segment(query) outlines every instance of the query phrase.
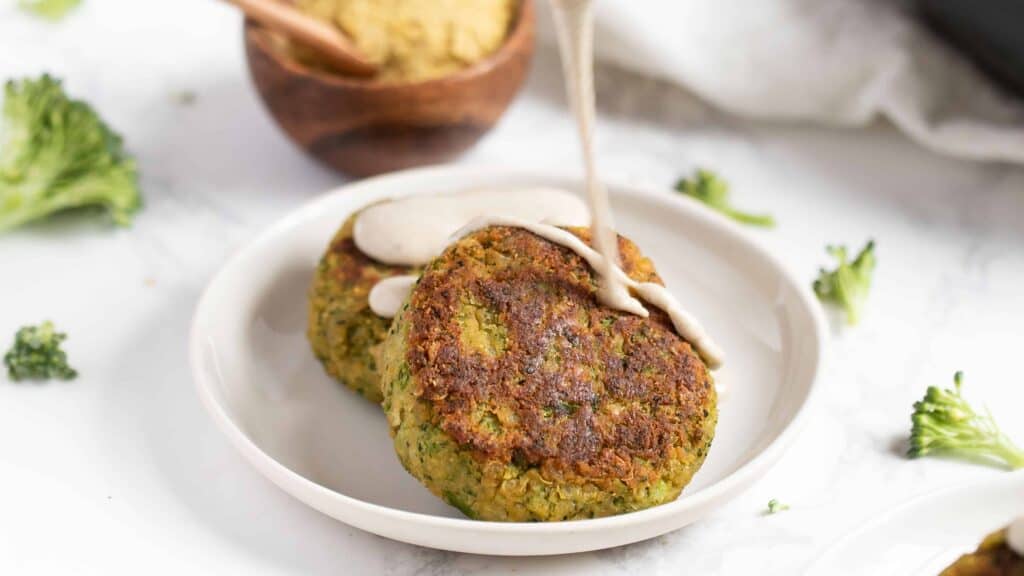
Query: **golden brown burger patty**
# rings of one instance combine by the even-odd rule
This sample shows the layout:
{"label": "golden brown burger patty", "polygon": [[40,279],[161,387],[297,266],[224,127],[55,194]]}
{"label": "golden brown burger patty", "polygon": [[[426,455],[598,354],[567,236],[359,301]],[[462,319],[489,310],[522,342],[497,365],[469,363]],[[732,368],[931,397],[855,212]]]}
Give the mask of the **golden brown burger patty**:
{"label": "golden brown burger patty", "polygon": [[1000,530],[988,536],[975,552],[962,556],[957,562],[942,572],[941,576],[1024,576],[1024,558],[1014,552],[1008,545],[1006,539],[1006,530]]}
{"label": "golden brown burger patty", "polygon": [[353,227],[357,216],[353,215],[345,221],[334,237],[320,261],[310,290],[307,334],[315,354],[330,375],[373,402],[380,402],[382,398],[380,390],[376,359],[376,349],[387,333],[391,320],[377,316],[369,307],[368,298],[370,290],[381,279],[411,272],[412,268],[383,264],[372,259],[356,247],[353,237]]}
{"label": "golden brown burger patty", "polygon": [[[596,300],[596,275],[577,254],[519,228],[493,227],[475,232],[454,244],[429,265],[382,348],[383,390],[398,453],[406,467],[431,489],[472,516],[500,520],[551,520],[600,516],[647,507],[674,499],[703,461],[711,441],[716,420],[716,396],[709,372],[693,348],[675,332],[667,316],[655,308],[647,319],[605,307]],[[637,281],[661,282],[651,264],[628,239],[619,238],[623,269]],[[572,232],[589,243],[589,230],[572,228]]]}

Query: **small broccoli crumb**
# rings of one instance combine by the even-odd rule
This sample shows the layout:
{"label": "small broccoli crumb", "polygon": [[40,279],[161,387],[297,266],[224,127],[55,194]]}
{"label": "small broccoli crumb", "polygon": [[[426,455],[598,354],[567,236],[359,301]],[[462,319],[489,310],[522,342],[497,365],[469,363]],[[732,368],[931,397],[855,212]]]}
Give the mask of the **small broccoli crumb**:
{"label": "small broccoli crumb", "polygon": [[195,92],[188,90],[182,90],[173,94],[173,101],[178,105],[184,107],[188,107],[195,104],[198,98]]}
{"label": "small broccoli crumb", "polygon": [[790,509],[789,505],[781,503],[778,499],[772,498],[768,503],[766,513],[768,515],[773,515]]}
{"label": "small broccoli crumb", "polygon": [[46,379],[57,379],[68,380],[77,377],[77,372],[68,365],[66,353],[60,347],[62,341],[66,339],[66,335],[56,331],[52,323],[47,321],[37,326],[25,326],[17,331],[13,345],[3,358],[8,371],[9,378],[14,381],[29,379],[41,380]]}
{"label": "small broccoli crumb", "polygon": [[85,207],[101,207],[117,225],[127,225],[141,204],[135,162],[124,153],[121,137],[111,130],[88,104],[68,97],[59,80],[43,74],[40,78],[6,82],[3,106],[3,137],[0,141],[0,232],[64,210]]}
{"label": "small broccoli crumb", "polygon": [[766,227],[772,227],[776,224],[772,215],[760,215],[752,214],[733,208],[729,201],[729,186],[727,182],[712,172],[704,169],[698,169],[692,178],[680,178],[675,185],[675,190],[699,201],[711,208],[739,222],[752,225]]}
{"label": "small broccoli crumb", "polygon": [[943,389],[933,386],[929,387],[923,399],[915,403],[913,407],[909,457],[916,458],[935,454],[953,456],[981,463],[1004,466],[1012,470],[1024,468],[1024,451],[1013,443],[999,428],[990,413],[986,410],[982,413],[972,408],[961,394],[963,372],[955,372],[953,389]]}
{"label": "small broccoli crumb", "polygon": [[813,289],[821,301],[832,303],[845,309],[847,324],[855,325],[859,320],[870,289],[874,269],[876,265],[875,244],[873,240],[868,242],[853,261],[849,262],[846,246],[827,246],[827,252],[839,261],[836,270],[829,271],[823,268],[819,272],[819,277],[813,284]]}
{"label": "small broccoli crumb", "polygon": [[19,5],[22,9],[49,20],[56,21],[61,19],[69,12],[79,4],[81,0],[20,0]]}

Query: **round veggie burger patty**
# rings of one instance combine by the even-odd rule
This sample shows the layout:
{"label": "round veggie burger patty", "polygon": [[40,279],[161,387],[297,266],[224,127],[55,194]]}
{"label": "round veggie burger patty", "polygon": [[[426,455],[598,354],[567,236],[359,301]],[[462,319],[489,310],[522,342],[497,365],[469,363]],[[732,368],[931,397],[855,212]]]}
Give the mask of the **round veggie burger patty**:
{"label": "round veggie burger patty", "polygon": [[[380,348],[381,380],[385,408],[398,457],[409,472],[440,497],[472,518],[503,521],[549,521],[600,517],[642,509],[674,500],[705,460],[717,422],[716,395],[710,373],[694,349],[675,332],[666,314],[654,308],[647,319],[602,306],[596,299],[596,277],[586,262],[573,252],[519,228],[493,227],[473,232],[452,245],[428,266]],[[628,239],[618,238],[624,270],[638,281],[661,282],[651,264]],[[588,229],[569,229],[589,243]]]}
{"label": "round veggie burger patty", "polygon": [[382,401],[375,351],[387,333],[392,320],[378,316],[369,308],[368,297],[370,291],[379,279],[412,272],[410,268],[383,264],[372,259],[359,250],[353,239],[354,216],[345,221],[330,243],[317,268],[309,294],[307,335],[315,354],[330,375],[373,402]]}
{"label": "round veggie burger patty", "polygon": [[963,555],[951,566],[942,572],[940,576],[1024,576],[1024,557],[1016,554],[1007,543],[1007,529],[1002,529],[987,536],[975,552]]}

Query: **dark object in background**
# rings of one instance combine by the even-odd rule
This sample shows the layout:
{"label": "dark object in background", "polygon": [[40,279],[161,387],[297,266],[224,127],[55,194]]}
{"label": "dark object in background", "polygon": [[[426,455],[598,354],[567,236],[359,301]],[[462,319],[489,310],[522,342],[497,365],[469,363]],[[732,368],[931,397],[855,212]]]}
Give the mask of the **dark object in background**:
{"label": "dark object in background", "polygon": [[1024,96],[1024,0],[917,0],[918,7],[925,20],[937,31],[966,53],[989,75],[1019,96]]}

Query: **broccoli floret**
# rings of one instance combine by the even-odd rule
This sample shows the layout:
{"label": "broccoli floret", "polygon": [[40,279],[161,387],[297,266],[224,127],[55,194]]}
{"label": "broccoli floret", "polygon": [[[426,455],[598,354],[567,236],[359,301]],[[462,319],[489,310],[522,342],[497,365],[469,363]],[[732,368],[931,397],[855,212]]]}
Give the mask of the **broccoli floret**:
{"label": "broccoli floret", "polygon": [[60,347],[67,335],[57,332],[51,322],[47,321],[38,326],[25,326],[17,331],[13,345],[3,358],[8,371],[9,378],[14,381],[29,379],[47,379],[54,378],[66,380],[76,378],[77,372],[68,365],[66,353]]}
{"label": "broccoli floret", "polygon": [[1015,445],[999,428],[989,412],[980,413],[974,410],[961,395],[963,372],[957,372],[954,377],[955,388],[951,389],[941,389],[935,386],[929,387],[923,399],[915,403],[912,418],[912,426],[908,456],[914,458],[937,454],[955,456],[979,462],[1005,466],[1011,469],[1024,468],[1024,451]]}
{"label": "broccoli floret", "polygon": [[732,207],[729,201],[729,184],[712,172],[704,169],[698,169],[692,178],[680,178],[675,185],[676,190],[701,202],[713,209],[737,221],[748,224],[765,227],[772,227],[776,224],[772,215],[757,215],[743,212]]}
{"label": "broccoli floret", "polygon": [[141,203],[135,164],[123,151],[121,138],[108,128],[88,104],[68,98],[58,80],[44,74],[41,78],[7,82],[5,89],[3,139],[0,145],[0,232],[66,209],[93,206],[104,207],[116,224],[127,225]]}
{"label": "broccoli floret", "polygon": [[813,284],[813,288],[819,299],[842,307],[845,311],[848,324],[853,325],[859,321],[862,309],[869,292],[873,273],[876,263],[873,239],[860,252],[852,262],[848,262],[847,250],[845,246],[828,246],[826,251],[838,261],[837,269],[830,271],[822,268],[819,273],[819,277]]}
{"label": "broccoli floret", "polygon": [[68,12],[79,4],[81,0],[20,0],[19,5],[22,8],[44,18],[55,21],[64,17]]}
{"label": "broccoli floret", "polygon": [[782,503],[777,499],[772,498],[768,503],[767,507],[766,514],[771,515],[776,514],[783,511],[789,510],[790,506]]}

